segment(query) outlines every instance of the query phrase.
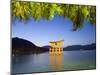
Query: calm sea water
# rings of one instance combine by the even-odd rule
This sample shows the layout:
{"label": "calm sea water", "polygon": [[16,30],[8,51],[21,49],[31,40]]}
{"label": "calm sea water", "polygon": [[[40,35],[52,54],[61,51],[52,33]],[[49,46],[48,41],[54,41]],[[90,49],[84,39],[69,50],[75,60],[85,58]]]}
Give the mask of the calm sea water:
{"label": "calm sea water", "polygon": [[47,52],[39,54],[35,54],[27,55],[19,56],[13,59],[12,66],[12,73],[28,73],[41,72],[56,71],[60,71],[67,70],[65,71],[74,70],[78,70],[91,69],[95,69],[96,67],[96,51],[94,50],[87,50],[85,51],[64,51],[64,53],[60,55],[56,55],[50,54]]}

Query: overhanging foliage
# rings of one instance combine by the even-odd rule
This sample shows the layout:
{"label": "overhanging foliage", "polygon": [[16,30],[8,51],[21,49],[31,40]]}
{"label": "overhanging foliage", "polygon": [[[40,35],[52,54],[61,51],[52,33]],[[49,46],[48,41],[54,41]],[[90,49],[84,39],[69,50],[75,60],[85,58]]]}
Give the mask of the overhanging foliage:
{"label": "overhanging foliage", "polygon": [[55,14],[57,14],[65,17],[66,19],[66,17],[70,19],[73,23],[73,29],[74,31],[82,27],[83,25],[83,23],[85,19],[91,23],[91,24],[95,25],[96,23],[96,8],[95,6],[81,5],[64,4],[55,3],[51,3],[37,2],[32,2],[20,1],[12,0],[12,7],[11,5],[12,11],[12,17],[18,18],[18,19],[26,21],[30,19],[30,15],[31,16],[36,20],[39,20],[44,19],[51,20],[53,19]]}

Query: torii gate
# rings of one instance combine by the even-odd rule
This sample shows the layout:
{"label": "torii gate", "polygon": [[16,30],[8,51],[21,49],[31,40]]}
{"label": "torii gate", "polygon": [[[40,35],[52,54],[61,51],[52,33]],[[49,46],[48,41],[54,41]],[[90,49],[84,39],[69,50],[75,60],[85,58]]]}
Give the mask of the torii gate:
{"label": "torii gate", "polygon": [[52,54],[62,54],[63,52],[63,44],[64,40],[58,40],[60,41],[55,41],[49,42],[51,47],[50,49],[49,47],[49,53]]}

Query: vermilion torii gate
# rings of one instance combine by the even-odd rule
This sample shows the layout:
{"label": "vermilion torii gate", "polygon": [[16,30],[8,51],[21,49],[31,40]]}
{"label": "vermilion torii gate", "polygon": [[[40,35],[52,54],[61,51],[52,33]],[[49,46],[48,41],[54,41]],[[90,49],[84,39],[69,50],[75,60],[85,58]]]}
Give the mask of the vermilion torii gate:
{"label": "vermilion torii gate", "polygon": [[63,52],[63,44],[64,40],[58,40],[60,41],[55,41],[49,42],[51,47],[50,49],[49,47],[49,53],[52,54],[62,54]]}

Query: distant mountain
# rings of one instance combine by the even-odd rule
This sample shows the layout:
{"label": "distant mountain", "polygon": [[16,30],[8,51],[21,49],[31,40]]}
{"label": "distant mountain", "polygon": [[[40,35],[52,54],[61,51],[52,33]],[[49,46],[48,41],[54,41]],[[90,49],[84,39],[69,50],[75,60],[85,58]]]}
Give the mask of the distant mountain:
{"label": "distant mountain", "polygon": [[50,48],[52,46],[47,45],[42,47],[46,48]]}
{"label": "distant mountain", "polygon": [[[31,54],[32,53],[37,54],[49,51],[50,46],[48,45],[41,47],[36,46],[36,45],[31,42],[27,40],[16,37],[17,38],[12,38],[12,54],[17,55],[27,54]],[[96,45],[97,44],[93,43],[89,45],[76,45],[68,46],[64,48],[64,51],[67,51],[74,50],[72,51],[77,50],[95,50],[96,49]]]}
{"label": "distant mountain", "polygon": [[34,44],[31,42],[27,40],[16,37],[17,38],[12,38],[12,53],[16,55],[25,54],[36,53],[36,54],[48,51],[48,49],[47,48],[39,47]]}
{"label": "distant mountain", "polygon": [[82,46],[82,49],[87,50],[91,50],[96,49],[96,43],[91,43],[93,44],[87,45]]}
{"label": "distant mountain", "polygon": [[16,37],[17,38],[13,38],[12,41],[12,49],[17,48],[33,48],[37,46],[31,42],[27,40]]}
{"label": "distant mountain", "polygon": [[65,52],[67,50],[95,50],[96,48],[96,44],[94,43],[87,45],[75,45],[69,46],[64,48]]}
{"label": "distant mountain", "polygon": [[[87,45],[74,45],[68,46],[64,48],[65,51],[68,50],[66,51],[71,50],[95,50],[96,48],[96,44],[94,43]],[[47,48],[49,49],[51,46],[47,45],[42,47]]]}

